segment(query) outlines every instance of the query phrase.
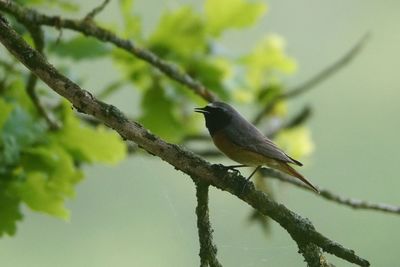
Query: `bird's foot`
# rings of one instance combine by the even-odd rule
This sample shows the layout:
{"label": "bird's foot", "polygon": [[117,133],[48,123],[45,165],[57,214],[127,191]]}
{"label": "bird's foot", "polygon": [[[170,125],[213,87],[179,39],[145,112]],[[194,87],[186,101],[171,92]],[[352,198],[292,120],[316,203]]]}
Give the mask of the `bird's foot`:
{"label": "bird's foot", "polygon": [[255,173],[261,168],[261,166],[257,166],[257,167],[250,175],[246,180],[241,191],[241,193],[242,195],[248,185],[251,183],[250,180]]}
{"label": "bird's foot", "polygon": [[231,165],[227,166],[220,164],[214,164],[212,165],[218,168],[223,169],[227,171],[231,171],[235,173],[235,174],[239,174],[240,173],[239,170],[236,169],[242,167],[248,167],[245,165]]}

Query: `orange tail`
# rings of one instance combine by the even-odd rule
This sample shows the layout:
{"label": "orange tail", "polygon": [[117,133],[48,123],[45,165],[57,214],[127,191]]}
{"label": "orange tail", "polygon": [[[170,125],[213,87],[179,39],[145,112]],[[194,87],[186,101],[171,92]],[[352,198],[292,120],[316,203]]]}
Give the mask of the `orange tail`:
{"label": "orange tail", "polygon": [[299,179],[310,187],[316,192],[319,193],[319,190],[306,179],[306,178],[296,171],[296,170],[286,163],[282,163],[282,161],[279,165],[279,170],[280,170],[286,173]]}

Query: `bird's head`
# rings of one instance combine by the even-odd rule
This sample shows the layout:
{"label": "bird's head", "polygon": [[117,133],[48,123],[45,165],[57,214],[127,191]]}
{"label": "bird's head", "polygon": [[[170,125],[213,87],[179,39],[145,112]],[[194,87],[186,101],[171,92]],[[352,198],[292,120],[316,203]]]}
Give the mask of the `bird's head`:
{"label": "bird's head", "polygon": [[198,112],[203,114],[205,118],[206,123],[206,127],[207,127],[211,135],[212,135],[219,130],[227,126],[231,121],[236,112],[231,106],[225,103],[221,102],[213,102],[202,108],[195,108],[195,112]]}

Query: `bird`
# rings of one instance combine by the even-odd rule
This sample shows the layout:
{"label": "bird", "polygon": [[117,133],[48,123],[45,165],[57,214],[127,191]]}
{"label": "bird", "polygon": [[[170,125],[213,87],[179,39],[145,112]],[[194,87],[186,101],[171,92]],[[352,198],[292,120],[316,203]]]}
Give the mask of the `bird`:
{"label": "bird", "polygon": [[303,164],[288,155],[269,139],[260,132],[253,124],[248,121],[237,111],[233,107],[226,103],[218,101],[215,101],[210,103],[203,108],[194,108],[195,112],[202,113],[205,119],[205,125],[209,132],[216,147],[228,157],[242,165],[231,166],[234,167],[255,166],[256,168],[247,179],[248,180],[263,166],[278,170],[299,179],[315,191],[319,192],[317,188],[302,175],[288,164],[293,164],[299,166],[303,166]]}

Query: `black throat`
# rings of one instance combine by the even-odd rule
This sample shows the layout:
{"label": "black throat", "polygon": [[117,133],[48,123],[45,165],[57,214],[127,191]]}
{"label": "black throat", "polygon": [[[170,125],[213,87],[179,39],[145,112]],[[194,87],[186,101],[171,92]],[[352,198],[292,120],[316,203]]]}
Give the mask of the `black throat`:
{"label": "black throat", "polygon": [[224,128],[231,122],[232,118],[232,117],[225,113],[221,112],[215,112],[217,113],[208,114],[204,114],[205,116],[206,126],[208,129],[211,136],[213,136],[215,133]]}

